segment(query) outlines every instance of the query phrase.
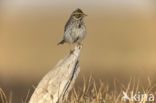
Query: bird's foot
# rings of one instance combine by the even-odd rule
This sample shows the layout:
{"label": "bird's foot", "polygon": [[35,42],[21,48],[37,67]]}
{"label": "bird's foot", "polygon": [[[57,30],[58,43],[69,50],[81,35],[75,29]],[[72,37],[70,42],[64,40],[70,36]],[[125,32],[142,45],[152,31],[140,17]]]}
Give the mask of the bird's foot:
{"label": "bird's foot", "polygon": [[82,46],[84,45],[80,42],[78,42],[78,46]]}

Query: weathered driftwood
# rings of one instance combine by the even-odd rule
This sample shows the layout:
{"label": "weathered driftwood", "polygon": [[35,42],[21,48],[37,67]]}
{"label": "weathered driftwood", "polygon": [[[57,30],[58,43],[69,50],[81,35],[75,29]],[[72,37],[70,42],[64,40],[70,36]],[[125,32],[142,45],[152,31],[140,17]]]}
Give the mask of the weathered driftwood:
{"label": "weathered driftwood", "polygon": [[77,77],[80,70],[79,66],[78,65],[78,60],[82,46],[76,46],[73,52],[68,54],[64,59],[59,61],[57,65],[48,73],[45,75],[38,85],[31,97],[29,103],[62,103],[64,99],[65,98],[72,87]]}

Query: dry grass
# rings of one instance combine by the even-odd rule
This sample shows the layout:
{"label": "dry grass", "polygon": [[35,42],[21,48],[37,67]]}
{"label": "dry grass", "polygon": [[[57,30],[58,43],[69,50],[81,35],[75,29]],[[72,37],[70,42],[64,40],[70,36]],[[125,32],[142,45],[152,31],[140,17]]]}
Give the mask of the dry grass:
{"label": "dry grass", "polygon": [[[134,94],[138,94],[136,93],[140,92],[140,94],[146,93],[147,94],[152,94],[156,95],[155,89],[156,85],[152,83],[152,82],[149,76],[147,79],[147,84],[145,85],[141,85],[141,81],[136,79],[137,78],[130,78],[129,83],[124,85],[124,84],[119,81],[120,80],[114,79],[114,84],[110,86],[109,83],[106,82],[106,83],[100,80],[99,80],[98,84],[95,80],[91,75],[88,79],[84,78],[83,80],[84,80],[83,84],[83,88],[81,87],[75,86],[77,87],[73,88],[64,102],[65,103],[155,103],[155,101],[151,102],[147,102],[144,100],[140,102],[128,101],[126,99],[126,101],[122,99],[123,94],[122,93],[124,90],[130,97],[132,90]],[[8,100],[3,90],[0,87],[0,95],[1,99],[0,102],[5,103],[13,103],[9,100]],[[28,98],[29,92],[25,100],[21,102],[23,103],[27,103],[28,102]]]}
{"label": "dry grass", "polygon": [[122,99],[123,93],[124,90],[128,95],[130,97],[132,90],[134,94],[138,94],[136,93],[140,92],[140,94],[145,94],[143,93],[150,94],[154,94],[155,96],[154,88],[155,90],[156,85],[152,84],[150,77],[147,78],[147,82],[148,82],[146,86],[140,84],[141,81],[134,78],[130,78],[129,83],[126,85],[125,85],[117,80],[118,79],[114,79],[113,90],[111,89],[109,84],[102,81],[101,80],[98,84],[94,79],[95,78],[90,77],[87,81],[84,78],[84,84],[82,89],[81,87],[79,88],[77,87],[73,89],[68,97],[65,102],[66,103],[155,103],[155,101],[153,102],[148,102],[144,100],[140,101],[142,102],[126,101]]}
{"label": "dry grass", "polygon": [[0,98],[1,96],[0,102],[4,103],[8,103],[7,98],[3,90],[0,88]]}

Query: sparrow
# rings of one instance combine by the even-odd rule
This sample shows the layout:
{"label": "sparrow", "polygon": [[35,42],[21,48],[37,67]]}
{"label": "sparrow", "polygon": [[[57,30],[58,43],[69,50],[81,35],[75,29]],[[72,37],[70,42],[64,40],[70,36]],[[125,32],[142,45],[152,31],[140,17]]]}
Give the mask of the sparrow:
{"label": "sparrow", "polygon": [[68,20],[64,28],[64,35],[62,41],[59,42],[58,45],[66,43],[72,44],[76,43],[81,44],[81,43],[84,39],[86,36],[86,26],[84,22],[84,17],[87,16],[82,10],[78,8],[79,9],[74,10]]}

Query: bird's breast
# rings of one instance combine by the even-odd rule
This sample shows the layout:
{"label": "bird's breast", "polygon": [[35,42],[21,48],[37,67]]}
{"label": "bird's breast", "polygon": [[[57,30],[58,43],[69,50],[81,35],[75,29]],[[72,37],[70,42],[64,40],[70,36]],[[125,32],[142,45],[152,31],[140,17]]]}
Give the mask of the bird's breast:
{"label": "bird's breast", "polygon": [[77,27],[72,29],[72,36],[76,38],[79,37],[80,38],[85,36],[86,34],[86,28],[83,26],[79,27],[81,28]]}
{"label": "bird's breast", "polygon": [[66,41],[70,43],[74,43],[77,38],[78,38],[78,41],[77,42],[81,41],[85,38],[86,34],[86,28],[85,24],[81,24],[81,27],[79,23],[74,24],[73,22],[73,24],[69,26],[66,30],[65,35],[64,36],[66,37],[64,37]]}

